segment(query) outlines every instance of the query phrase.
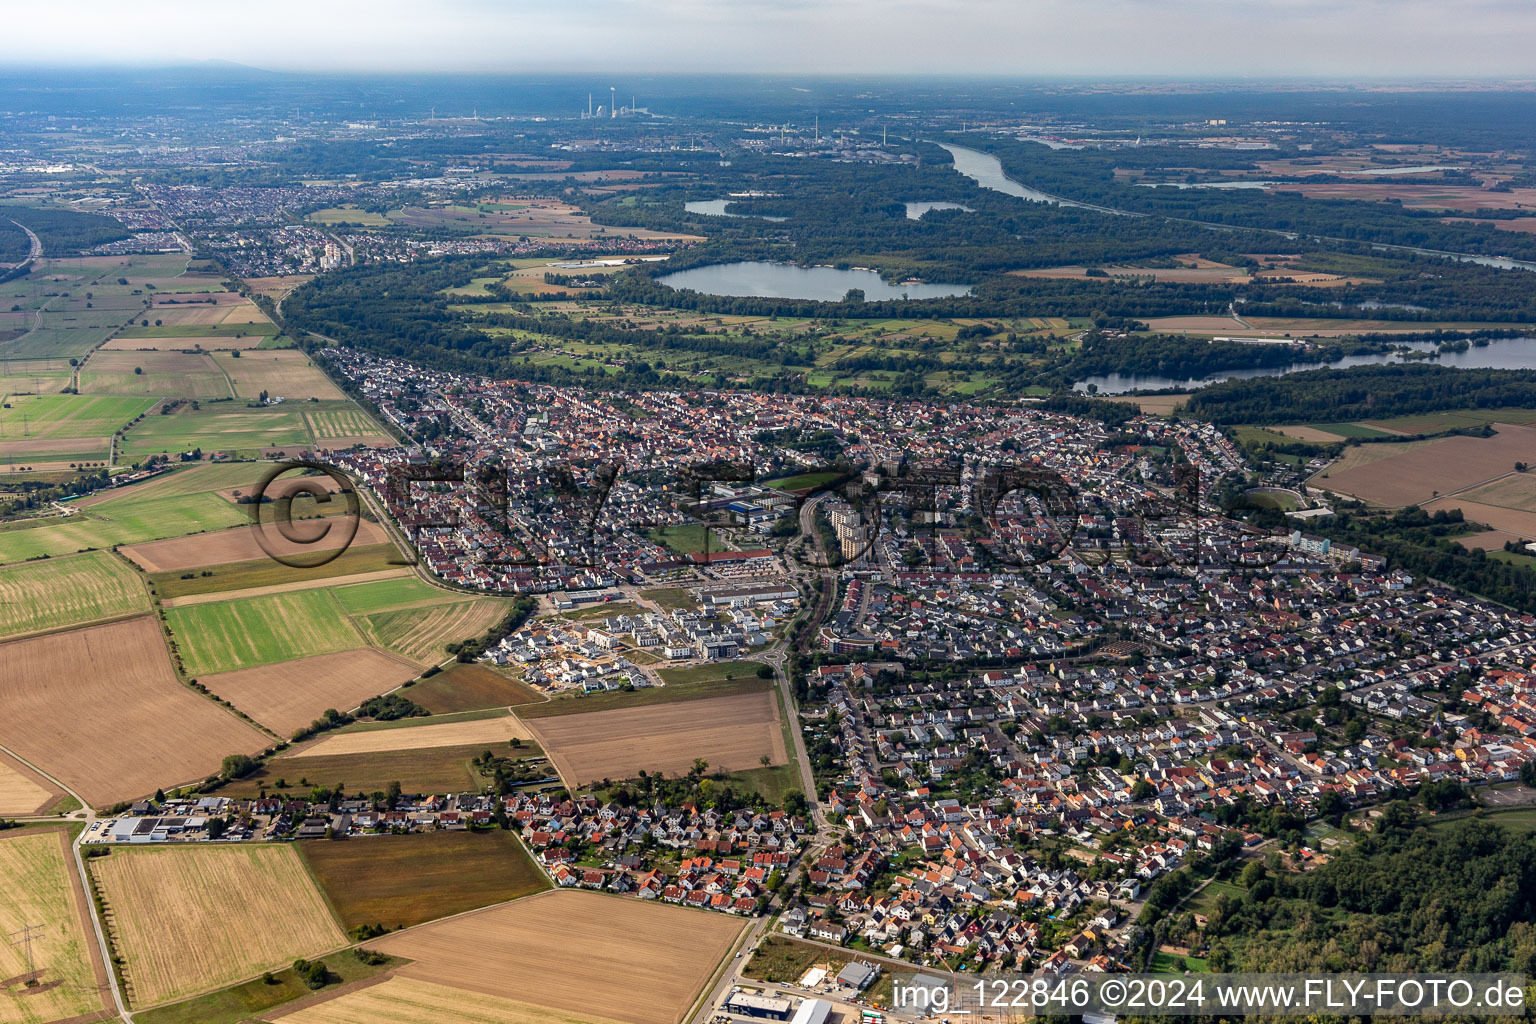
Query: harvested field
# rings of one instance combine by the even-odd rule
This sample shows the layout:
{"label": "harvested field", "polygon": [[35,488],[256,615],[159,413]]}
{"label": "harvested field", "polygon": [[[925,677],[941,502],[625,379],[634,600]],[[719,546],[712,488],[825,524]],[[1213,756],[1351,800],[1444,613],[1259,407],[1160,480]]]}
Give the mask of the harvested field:
{"label": "harvested field", "polygon": [[446,644],[483,634],[506,614],[502,602],[470,599],[466,601],[438,604],[424,608],[384,612],[362,617],[360,624],[371,642],[397,653],[424,668],[447,659]]}
{"label": "harvested field", "polygon": [[312,365],[304,353],[294,350],[273,350],[259,349],[245,352],[237,359],[225,352],[212,357],[229,376],[238,398],[257,398],[263,390],[273,397],[281,397],[293,401],[315,398],[322,400],[345,400],[344,396],[321,371]]}
{"label": "harvested field", "polygon": [[64,795],[61,791],[14,759],[0,752],[0,816],[19,816],[40,813]]}
{"label": "harvested field", "polygon": [[515,738],[529,740],[534,738],[525,725],[510,715],[444,723],[368,729],[330,734],[288,756],[285,760],[299,761],[314,757],[472,745],[505,745]]}
{"label": "harvested field", "polygon": [[348,711],[370,697],[387,692],[414,677],[418,669],[408,663],[372,648],[338,652],[200,678],[201,684],[280,736],[287,736],[310,723],[328,709]]}
{"label": "harvested field", "polygon": [[244,283],[256,294],[266,296],[276,300],[285,296],[294,289],[312,280],[314,275],[299,275],[253,278],[244,279]]}
{"label": "harvested field", "polygon": [[543,701],[543,696],[525,684],[513,680],[485,665],[455,663],[439,673],[413,684],[406,696],[435,714],[528,704]]}
{"label": "harvested field", "polygon": [[678,1024],[742,929],[744,922],[723,915],[587,892],[549,892],[512,903],[388,936],[371,944],[380,951],[417,961],[399,969],[398,977],[447,985],[487,995],[518,999],[537,993],[542,1005],[578,1015],[593,1014],[637,1024]]}
{"label": "harvested field", "polygon": [[[408,567],[388,568],[342,576],[325,575],[325,567],[315,570],[289,569],[280,563],[268,562],[275,573],[287,570],[288,574],[300,575],[312,571],[317,578],[309,579],[292,579],[286,582],[267,584],[245,588],[214,590],[177,597],[164,597],[161,603],[164,608],[188,607],[228,600],[232,600],[378,581],[412,575]],[[194,584],[206,579],[200,576],[184,582]],[[234,563],[238,566],[246,567],[262,564],[258,563]],[[183,583],[179,576],[174,582]]]}
{"label": "harvested field", "polygon": [[[1480,504],[1536,514],[1536,472],[1512,473],[1500,479],[1455,496]],[[1536,451],[1531,451],[1532,459],[1536,463]]]}
{"label": "harvested field", "polygon": [[1151,415],[1167,416],[1172,414],[1189,396],[1188,392],[1179,394],[1155,395],[1111,396],[1104,400],[1135,405],[1139,407],[1143,413]]}
{"label": "harvested field", "polygon": [[340,841],[312,840],[295,844],[345,930],[372,923],[393,930],[526,896],[549,888],[549,882],[512,832],[499,830],[487,832],[431,832],[426,834],[369,836]]}
{"label": "harvested field", "polygon": [[[1174,268],[1162,267],[1145,267],[1126,265],[1108,265],[1100,268],[1111,277],[1149,277],[1157,281],[1190,284],[1233,283],[1247,283],[1252,279],[1246,269],[1193,257],[1175,257],[1182,262],[1199,264],[1193,267],[1183,266]],[[1085,266],[1062,266],[1056,267],[1009,271],[1014,276],[1055,279],[1090,279]],[[1101,275],[1093,275],[1101,280]]]}
{"label": "harvested field", "polygon": [[1536,428],[1496,423],[1497,434],[1489,438],[1457,436],[1415,444],[1384,444],[1359,447],[1397,450],[1376,454],[1373,462],[1348,464],[1343,460],[1326,470],[1328,477],[1314,476],[1309,484],[1358,497],[1369,502],[1392,507],[1433,501],[1436,495],[1461,490],[1512,472],[1516,461],[1536,462]]}
{"label": "harvested field", "polygon": [[0,566],[0,638],[72,626],[151,610],[148,595],[139,577],[113,555],[100,550],[72,556]]}
{"label": "harvested field", "polygon": [[641,770],[682,774],[690,768],[695,758],[704,758],[713,769],[735,771],[759,767],[761,757],[768,754],[771,764],[784,764],[787,759],[774,692],[766,691],[675,703],[536,719],[528,724],[567,784],[578,785],[605,778],[621,779],[634,777]]}
{"label": "harvested field", "polygon": [[130,1001],[136,1007],[150,1006],[228,985],[262,971],[289,965],[294,958],[316,956],[347,944],[296,852],[290,846],[190,844],[152,849],[114,848],[109,856],[91,861],[93,872],[103,888],[115,952],[121,957]]}
{"label": "harvested field", "polygon": [[72,788],[93,806],[104,806],[213,774],[226,754],[258,752],[270,742],[263,734],[181,684],[174,676],[155,618],[139,618],[0,644],[0,725],[0,743]]}
{"label": "harvested field", "polygon": [[169,396],[194,399],[231,397],[229,382],[208,354],[163,351],[145,352],[100,351],[93,354],[80,368],[79,387],[83,394],[103,394]]}
{"label": "harvested field", "polygon": [[[1453,496],[1426,503],[1423,507],[1432,512],[1441,509],[1459,508],[1467,520],[1488,525],[1495,531],[1507,535],[1505,539],[1517,539],[1536,540],[1536,510],[1524,510],[1481,504],[1461,496]],[[1466,546],[1480,546],[1493,549],[1502,548],[1503,540],[1490,546],[1486,541],[1479,544],[1468,543],[1472,538],[1464,538],[1460,540]]]}
{"label": "harvested field", "polygon": [[[253,561],[267,558],[268,554],[258,542],[252,526],[238,526],[230,529],[149,543],[121,547],[121,552],[148,572],[167,572],[191,570],[231,563]],[[346,539],[345,530],[334,526],[331,532],[314,544],[305,545],[285,540],[273,529],[267,530],[273,549],[280,554],[306,555],[334,549]],[[387,542],[388,538],[379,525],[361,519],[350,547],[369,546]],[[311,523],[295,525],[295,530],[310,530]],[[314,524],[317,531],[321,524]]]}
{"label": "harvested field", "polygon": [[[82,1020],[110,1019],[116,1015],[102,1012],[108,1001],[108,980],[85,920],[88,906],[69,854],[69,834],[63,829],[0,835],[0,935],[6,940],[0,943],[0,1020],[10,1024],[34,1024],[78,1018]],[[12,940],[26,926],[37,926],[30,951],[38,985],[29,990],[25,984],[28,974],[24,950]]]}
{"label": "harvested field", "polygon": [[555,1009],[413,979],[396,976],[290,1013],[269,1016],[263,1019],[290,1024],[622,1024],[613,1019]]}
{"label": "harvested field", "polygon": [[1490,530],[1456,538],[1456,542],[1467,549],[1481,548],[1489,552],[1502,551],[1507,542],[1530,542],[1532,537],[1501,530]]}

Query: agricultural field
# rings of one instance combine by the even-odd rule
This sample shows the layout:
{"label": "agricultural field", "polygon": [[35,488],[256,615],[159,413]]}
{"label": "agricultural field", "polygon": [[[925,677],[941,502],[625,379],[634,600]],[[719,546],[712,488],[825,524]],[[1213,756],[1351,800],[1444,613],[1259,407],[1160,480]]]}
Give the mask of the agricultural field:
{"label": "agricultural field", "polygon": [[196,399],[228,398],[232,394],[229,381],[209,354],[159,351],[147,352],[104,351],[92,354],[82,366],[78,377],[81,394],[106,394],[168,396]]}
{"label": "agricultural field", "polygon": [[[1536,450],[1536,428],[1499,423],[1494,436],[1488,438],[1456,436],[1419,443],[1364,445],[1348,450],[1342,458],[1309,481],[1311,486],[1357,497],[1369,503],[1392,507],[1428,502],[1441,495],[1470,488],[1513,472],[1516,461],[1528,461]],[[1368,452],[1364,449],[1387,449]]]}
{"label": "agricultural field", "polygon": [[267,1017],[288,1024],[622,1024],[615,1020],[567,1010],[558,1010],[501,997],[466,991],[462,989],[394,976],[377,985],[370,986],[280,1017]]}
{"label": "agricultural field", "polygon": [[259,346],[271,336],[261,334],[246,334],[239,336],[232,334],[218,335],[206,334],[194,336],[141,336],[125,332],[107,341],[101,348],[101,352],[168,352],[227,351],[253,349]]}
{"label": "agricultural field", "polygon": [[366,412],[351,403],[322,403],[320,407],[307,409],[305,413],[306,422],[318,446],[329,448],[344,448],[359,444],[374,446],[389,446],[395,443],[394,439],[380,428]]}
{"label": "agricultural field", "polygon": [[298,274],[285,276],[252,278],[244,279],[244,283],[255,294],[278,300],[284,297],[294,289],[312,280],[314,275]]}
{"label": "agricultural field", "polygon": [[[554,697],[541,703],[530,704],[517,708],[516,714],[525,721],[602,711],[678,703],[708,698],[771,691],[776,686],[772,680],[757,678],[754,672],[737,672],[734,680],[726,681],[720,676],[692,681],[670,682],[666,686],[643,688],[633,692],[611,691],[590,694],[576,693]],[[739,668],[742,663],[732,663]]]}
{"label": "agricultural field", "polygon": [[364,641],[329,590],[302,590],[167,609],[166,620],[175,635],[186,672],[193,677],[223,673],[365,646]]}
{"label": "agricultural field", "polygon": [[273,398],[283,398],[291,402],[313,399],[339,401],[346,398],[318,368],[311,363],[307,355],[296,350],[259,350],[243,352],[237,359],[232,353],[215,353],[211,358],[228,377],[237,398],[256,399],[263,391]]}
{"label": "agricultural field", "polygon": [[[254,798],[260,794],[304,796],[311,786],[344,784],[348,792],[386,792],[392,783],[399,782],[405,792],[438,793],[480,791],[488,781],[472,765],[487,749],[485,742],[455,747],[442,747],[296,758],[287,755],[266,760],[253,774],[225,784],[218,793],[235,798]],[[540,755],[536,747],[528,743],[521,752],[502,748],[502,754],[527,758]]]}
{"label": "agricultural field", "polygon": [[60,799],[64,794],[50,783],[7,755],[0,753],[0,816],[25,816],[39,813]]}
{"label": "agricultural field", "polygon": [[[70,834],[61,828],[44,831],[29,830],[10,835],[0,833],[0,932],[7,940],[0,944],[0,1020],[10,1024],[35,1024],[72,1019],[90,1020],[109,1019],[114,1015],[102,1011],[109,1004],[108,979],[86,919],[88,905],[69,855]],[[23,949],[12,940],[26,926],[38,926],[30,949],[37,987],[29,991],[24,980],[29,976]]]}
{"label": "agricultural field", "polygon": [[155,454],[176,454],[199,447],[205,452],[231,452],[243,457],[261,457],[270,451],[294,455],[310,445],[310,438],[301,407],[287,404],[264,407],[252,407],[239,402],[205,402],[195,408],[189,403],[180,404],[167,414],[152,414],[128,431],[120,444],[121,457],[131,462]]}
{"label": "agricultural field", "polygon": [[702,240],[699,236],[653,231],[631,227],[609,228],[594,224],[579,208],[543,197],[485,202],[475,205],[434,205],[427,207],[406,207],[388,212],[389,222],[415,228],[467,231],[486,236],[509,235],[545,238],[600,241],[609,234],[648,239]]}
{"label": "agricultural field", "polygon": [[528,741],[535,738],[527,727],[512,715],[504,714],[491,717],[476,717],[444,722],[434,722],[430,719],[406,719],[371,727],[367,726],[330,733],[287,755],[284,760],[303,761],[313,758],[464,746],[505,747],[514,739]]}
{"label": "agricultural field", "polygon": [[267,969],[283,967],[296,958],[317,956],[347,944],[297,853],[289,846],[258,844],[223,845],[197,844],[149,849],[114,848],[108,856],[91,861],[110,915],[111,938],[122,967],[131,1004],[147,1007],[222,987]]}
{"label": "agricultural field", "polygon": [[426,607],[382,612],[359,617],[359,626],[372,644],[395,652],[423,668],[443,661],[448,656],[445,644],[483,634],[502,618],[505,609],[499,601],[485,599],[472,599],[449,603],[438,603]]}
{"label": "agricultural field", "polygon": [[547,892],[507,904],[387,936],[371,944],[380,951],[414,960],[399,970],[395,976],[513,1000],[537,999],[539,1005],[583,1019],[608,1018],[638,1024],[679,1024],[742,929],[744,922],[717,914],[587,892]]}
{"label": "agricultural field", "polygon": [[[234,506],[244,523],[233,528],[122,547],[121,552],[146,571],[153,573],[179,573],[191,570],[213,569],[216,579],[219,573],[240,576],[242,581],[215,589],[234,589],[238,586],[263,586],[295,579],[316,578],[314,573],[329,567],[356,551],[386,546],[393,551],[382,528],[369,520],[360,520],[347,552],[316,570],[288,570],[298,575],[281,579],[265,579],[247,575],[264,564],[275,569],[288,568],[272,561],[249,524],[250,509],[245,506]],[[282,554],[309,554],[332,550],[347,539],[345,530],[338,528],[310,545],[287,541],[274,529],[268,529],[267,540],[273,551]],[[299,504],[294,503],[294,515],[304,514]],[[294,531],[312,529],[308,524],[294,527]],[[368,571],[385,567],[374,564]]]}
{"label": "agricultural field", "polygon": [[108,491],[73,504],[71,514],[33,520],[0,527],[0,562],[14,562],[44,556],[56,557],[89,548],[107,548],[117,544],[133,544],[213,530],[248,522],[248,515],[240,507],[210,491],[178,493],[139,485]]}
{"label": "agricultural field", "polygon": [[135,1011],[135,1024],[241,1024],[258,1018],[273,1019],[287,1007],[296,1008],[332,992],[358,987],[398,965],[396,958],[384,958],[383,963],[365,964],[349,949],[315,959],[324,964],[327,971],[327,987],[316,993],[292,967],[271,971],[269,981],[266,976],[252,978],[229,987],[147,1010]]}
{"label": "agricultural field", "polygon": [[0,744],[69,786],[93,806],[104,806],[214,774],[226,754],[258,752],[270,742],[263,734],[180,683],[173,673],[156,619],[148,616],[0,644],[0,705],[7,711],[0,719]]}
{"label": "agricultural field", "polygon": [[98,551],[73,556],[0,566],[0,639],[41,631],[57,629],[151,610],[144,584],[131,569],[110,553]]}
{"label": "agricultural field", "polygon": [[77,395],[50,394],[6,397],[0,410],[0,460],[11,462],[24,460],[55,461],[103,460],[107,457],[111,434],[154,406],[154,399]]}
{"label": "agricultural field", "polygon": [[321,209],[307,215],[306,219],[314,223],[325,225],[347,224],[368,227],[382,227],[390,225],[391,221],[381,214],[350,206]]}
{"label": "agricultural field", "polygon": [[435,832],[413,835],[368,836],[341,841],[308,840],[295,845],[345,930],[376,923],[391,931],[526,896],[549,888],[549,883],[513,832],[498,830],[487,832]]}
{"label": "agricultural field", "polygon": [[330,707],[347,712],[369,698],[393,689],[416,676],[416,667],[393,656],[370,649],[342,651],[203,677],[198,682],[274,733],[285,737],[308,725]]}
{"label": "agricultural field", "polygon": [[525,684],[516,681],[485,665],[453,663],[441,672],[413,684],[405,695],[434,714],[440,714],[528,704],[543,701],[543,696]]}
{"label": "agricultural field", "polygon": [[528,726],[567,784],[576,788],[596,780],[633,778],[641,771],[686,774],[696,758],[703,758],[714,770],[737,771],[759,767],[766,755],[769,765],[784,764],[787,759],[776,694],[764,691],[659,705],[601,711],[532,720]]}

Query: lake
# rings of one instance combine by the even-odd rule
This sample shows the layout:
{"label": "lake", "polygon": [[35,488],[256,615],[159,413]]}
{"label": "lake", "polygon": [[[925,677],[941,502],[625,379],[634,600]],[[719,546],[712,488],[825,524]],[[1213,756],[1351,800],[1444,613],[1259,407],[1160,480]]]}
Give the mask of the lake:
{"label": "lake", "polygon": [[[1332,363],[1295,363],[1288,366],[1226,371],[1202,378],[1181,380],[1157,375],[1133,375],[1111,374],[1088,377],[1074,385],[1074,390],[1086,391],[1089,385],[1097,385],[1099,395],[1112,395],[1168,389],[1192,390],[1224,380],[1274,376],[1317,369],[1341,369],[1357,366],[1409,362],[1423,362],[1433,365],[1467,368],[1508,369],[1536,369],[1536,336],[1492,341],[1481,347],[1474,345],[1464,352],[1446,352],[1433,359],[1406,359],[1400,352],[1347,356]],[[1432,351],[1437,346],[1431,341],[1405,341],[1398,344],[1420,351]]]}
{"label": "lake", "polygon": [[1119,215],[1141,215],[1090,204],[1067,200],[1033,189],[1009,177],[1004,171],[999,159],[993,155],[965,147],[942,143],[937,143],[952,155],[955,169],[981,186],[1001,193],[1030,201],[1091,210]]}
{"label": "lake", "polygon": [[924,214],[933,210],[958,210],[966,212],[975,212],[971,208],[958,203],[942,201],[905,202],[906,216],[908,220],[921,220]]}
{"label": "lake", "polygon": [[756,214],[747,214],[731,212],[726,208],[734,204],[735,200],[723,199],[702,201],[688,201],[684,204],[686,212],[709,216],[756,218],[774,222],[784,222],[788,218]]}
{"label": "lake", "polygon": [[748,297],[770,297],[824,301],[841,301],[850,289],[862,289],[867,300],[939,298],[970,295],[969,285],[917,283],[890,284],[872,270],[825,267],[804,268],[787,264],[761,261],[742,261],[697,267],[656,277],[657,282],[678,289],[689,289],[710,295]]}

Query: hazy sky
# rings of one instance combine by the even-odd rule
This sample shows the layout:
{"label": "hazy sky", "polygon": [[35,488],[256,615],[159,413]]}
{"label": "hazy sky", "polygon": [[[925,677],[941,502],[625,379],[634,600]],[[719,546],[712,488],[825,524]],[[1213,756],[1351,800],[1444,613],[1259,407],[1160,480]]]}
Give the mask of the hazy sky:
{"label": "hazy sky", "polygon": [[1120,74],[1181,78],[1253,76],[1536,77],[1536,3],[1531,0],[534,0],[266,0],[228,4],[210,0],[73,0],[62,7],[9,1],[2,9],[7,53],[33,63],[157,63],[220,59],[276,69],[504,71],[594,70],[975,73],[1027,76]]}

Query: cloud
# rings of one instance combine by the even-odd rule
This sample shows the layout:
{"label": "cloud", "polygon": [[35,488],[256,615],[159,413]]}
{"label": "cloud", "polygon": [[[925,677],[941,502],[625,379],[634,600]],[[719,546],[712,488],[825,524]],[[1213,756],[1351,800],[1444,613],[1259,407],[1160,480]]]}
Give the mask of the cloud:
{"label": "cloud", "polygon": [[8,52],[51,63],[144,63],[222,59],[283,70],[494,71],[615,70],[987,74],[1018,76],[1119,75],[1176,77],[1273,76],[1530,76],[1536,19],[1528,0],[1000,0],[568,0],[558,4],[503,0],[266,0],[258,6],[162,0],[135,3],[74,0],[67,20],[39,4],[20,5],[7,12]]}

